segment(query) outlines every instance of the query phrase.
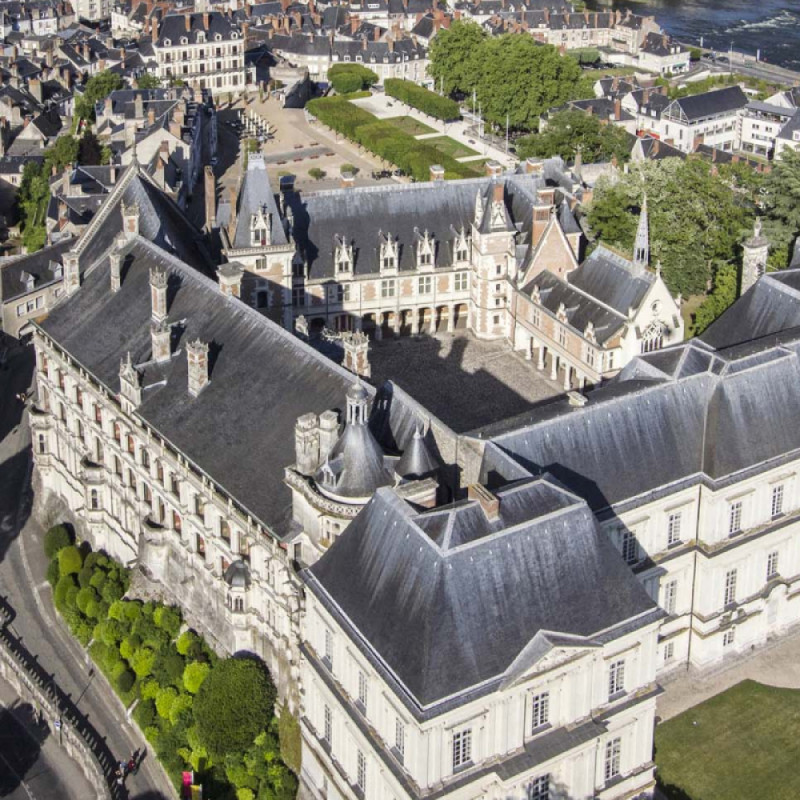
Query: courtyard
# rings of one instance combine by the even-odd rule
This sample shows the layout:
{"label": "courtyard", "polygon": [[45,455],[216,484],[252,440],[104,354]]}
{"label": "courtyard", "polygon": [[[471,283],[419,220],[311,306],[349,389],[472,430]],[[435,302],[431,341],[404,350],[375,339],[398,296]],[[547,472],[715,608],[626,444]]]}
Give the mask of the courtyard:
{"label": "courtyard", "polygon": [[744,680],[723,692],[659,725],[655,733],[655,755],[661,792],[669,800],[788,800],[800,797],[800,772],[796,769],[798,741],[800,730],[800,690],[767,686],[752,680]]}
{"label": "courtyard", "polygon": [[505,341],[483,341],[462,330],[454,333],[431,336],[388,338],[371,342],[369,355],[372,372],[371,381],[377,386],[390,379],[459,434],[523,413],[563,393],[560,382],[548,380],[547,373],[537,371],[532,361],[526,361],[522,354],[513,351]]}

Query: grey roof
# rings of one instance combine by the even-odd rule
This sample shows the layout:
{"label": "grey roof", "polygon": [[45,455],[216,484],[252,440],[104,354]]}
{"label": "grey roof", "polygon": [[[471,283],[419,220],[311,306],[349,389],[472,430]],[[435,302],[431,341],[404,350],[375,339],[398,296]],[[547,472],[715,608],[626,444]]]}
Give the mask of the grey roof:
{"label": "grey roof", "polygon": [[34,291],[57,280],[53,268],[54,264],[61,264],[62,257],[72,244],[72,240],[68,239],[53,246],[41,249],[32,254],[19,257],[6,262],[0,269],[0,297],[4,303],[15,298],[29,293],[23,273],[34,278]]}
{"label": "grey roof", "polygon": [[415,431],[402,456],[395,468],[396,473],[405,478],[423,478],[435,472],[440,465],[437,459],[433,456],[425,439],[425,435],[418,426]]}
{"label": "grey roof", "polygon": [[678,99],[673,101],[680,106],[690,122],[715,115],[733,112],[747,105],[748,99],[740,86],[736,85]]}
{"label": "grey roof", "polygon": [[[163,47],[168,39],[173,47],[180,46],[180,39],[186,37],[191,44],[200,41],[198,34],[203,33],[211,45],[218,35],[221,41],[226,41],[240,35],[238,27],[223,13],[213,11],[205,13],[183,13],[169,14],[162,20],[159,30],[157,45]],[[187,30],[187,17],[189,21],[189,30]]]}
{"label": "grey roof", "polygon": [[243,559],[238,559],[230,564],[224,575],[224,579],[231,588],[241,589],[245,589],[249,588],[251,581],[251,577],[249,565]]}
{"label": "grey roof", "polygon": [[[294,425],[297,417],[308,412],[318,413],[341,405],[353,376],[241,302],[225,297],[214,282],[166,253],[141,236],[129,247],[122,288],[111,294],[107,257],[86,273],[81,289],[54,309],[41,328],[113,393],[119,390],[118,372],[121,358],[129,351],[143,372],[144,397],[138,412],[149,425],[220,485],[243,507],[279,534],[287,530],[291,504],[291,492],[283,483],[283,469],[294,461]],[[151,351],[149,270],[152,265],[167,270],[172,296],[168,318],[173,327],[173,358],[165,365],[147,364]],[[187,390],[186,342],[199,338],[211,344],[211,380],[197,398],[190,397]]]}
{"label": "grey roof", "polygon": [[489,522],[476,501],[465,501],[447,508],[418,513],[389,490],[382,489],[307,574],[307,584],[339,613],[345,626],[355,628],[376,655],[419,706],[427,706],[487,682],[500,681],[536,635],[544,630],[586,638],[652,610],[655,606],[601,530],[584,502],[547,480],[534,480],[500,490],[499,519]]}
{"label": "grey roof", "polygon": [[263,158],[251,155],[248,160],[248,165],[238,199],[237,224],[232,243],[233,248],[251,248],[250,227],[251,215],[263,210],[271,215],[271,239],[273,245],[286,245],[288,241],[273,192],[268,179],[266,165]]}

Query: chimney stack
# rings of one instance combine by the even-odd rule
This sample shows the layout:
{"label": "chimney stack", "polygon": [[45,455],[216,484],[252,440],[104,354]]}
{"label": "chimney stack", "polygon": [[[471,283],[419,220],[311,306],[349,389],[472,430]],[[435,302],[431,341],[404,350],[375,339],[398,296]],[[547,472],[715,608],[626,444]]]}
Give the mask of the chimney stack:
{"label": "chimney stack", "polygon": [[151,317],[154,322],[159,323],[165,321],[168,313],[167,302],[167,275],[166,271],[157,267],[151,267],[150,272],[151,302]]}
{"label": "chimney stack", "polygon": [[500,501],[498,497],[490,492],[487,488],[479,484],[471,484],[468,488],[468,499],[479,503],[488,521],[494,521],[500,518]]}
{"label": "chimney stack", "polygon": [[213,230],[216,226],[216,184],[214,172],[212,166],[206,165],[204,169],[205,218],[205,229],[209,232]]}
{"label": "chimney stack", "polygon": [[115,241],[115,245],[109,254],[110,274],[110,286],[112,294],[118,292],[121,287],[121,276],[123,256],[124,238],[118,237]]}
{"label": "chimney stack", "polygon": [[64,270],[64,283],[66,294],[71,295],[80,288],[79,256],[76,250],[69,250],[63,257],[62,262]]}
{"label": "chimney stack", "polygon": [[170,345],[171,331],[169,324],[165,321],[151,323],[151,359],[158,363],[166,361],[171,357],[171,347]]}
{"label": "chimney stack", "polygon": [[190,14],[186,14],[184,18],[185,22],[185,28],[186,32],[190,32],[191,30],[191,14],[189,13]]}
{"label": "chimney stack", "polygon": [[136,120],[142,119],[144,116],[144,110],[143,97],[141,92],[137,91],[135,95],[134,102],[134,116]]}
{"label": "chimney stack", "polygon": [[139,205],[135,202],[130,205],[122,204],[123,230],[127,239],[131,239],[139,234]]}
{"label": "chimney stack", "polygon": [[341,188],[353,188],[355,184],[355,177],[354,173],[349,171],[341,172],[340,180],[340,184]]}
{"label": "chimney stack", "polygon": [[492,160],[486,162],[485,167],[485,173],[487,177],[499,177],[503,172],[503,167],[499,162]]}
{"label": "chimney stack", "polygon": [[241,297],[241,282],[243,274],[243,270],[236,262],[230,262],[220,266],[217,271],[217,275],[221,292],[225,295],[231,297]]}
{"label": "chimney stack", "polygon": [[197,339],[187,345],[188,385],[188,392],[193,397],[197,397],[209,382],[209,367],[208,358],[209,348],[208,344]]}
{"label": "chimney stack", "polygon": [[342,341],[344,352],[343,366],[347,369],[360,377],[371,378],[371,369],[368,357],[369,340],[366,334],[361,331],[353,331],[342,333]]}
{"label": "chimney stack", "polygon": [[445,170],[443,166],[436,164],[429,166],[430,180],[435,182],[444,180]]}

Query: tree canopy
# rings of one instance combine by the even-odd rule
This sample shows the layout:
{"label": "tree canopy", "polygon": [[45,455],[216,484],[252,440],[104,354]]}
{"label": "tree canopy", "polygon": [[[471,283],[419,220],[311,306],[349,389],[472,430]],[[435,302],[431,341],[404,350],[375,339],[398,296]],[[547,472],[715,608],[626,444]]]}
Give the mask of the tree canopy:
{"label": "tree canopy", "polygon": [[460,93],[465,94],[471,93],[478,81],[481,68],[480,61],[474,56],[488,38],[487,32],[475,22],[460,20],[455,20],[449,28],[442,28],[431,42],[429,53],[429,74],[435,79],[435,86],[446,94]]}
{"label": "tree canopy", "polygon": [[263,665],[255,660],[243,658],[228,658],[217,663],[199,687],[194,705],[194,717],[200,742],[214,756],[221,758],[230,753],[243,752],[251,745],[256,736],[268,726],[272,715],[276,692]]}
{"label": "tree canopy", "polygon": [[619,162],[627,161],[630,153],[630,136],[620,127],[604,123],[593,115],[588,115],[579,110],[565,110],[551,116],[545,129],[539,133],[524,137],[517,141],[517,153],[522,158],[532,157],[545,158],[560,156],[566,161],[573,161],[576,156],[577,148],[580,147],[583,160],[587,163],[602,161],[610,161],[615,155]]}
{"label": "tree canopy", "polygon": [[156,89],[162,87],[162,81],[155,74],[147,72],[139,76],[136,80],[136,84],[139,89]]}
{"label": "tree canopy", "polygon": [[770,262],[773,267],[780,268],[787,266],[794,243],[800,232],[800,152],[786,147],[775,161],[771,173],[765,178],[763,186],[766,215],[764,222],[764,231],[773,249],[773,257]]}
{"label": "tree canopy", "polygon": [[95,121],[95,103],[108,97],[110,93],[123,87],[123,80],[119,74],[105,70],[91,77],[86,83],[85,89],[82,95],[76,95],[75,104],[75,117],[91,122]]}
{"label": "tree canopy", "polygon": [[365,89],[377,83],[378,77],[376,73],[360,64],[352,63],[337,63],[328,70],[328,78],[335,91],[340,94],[347,94]]}

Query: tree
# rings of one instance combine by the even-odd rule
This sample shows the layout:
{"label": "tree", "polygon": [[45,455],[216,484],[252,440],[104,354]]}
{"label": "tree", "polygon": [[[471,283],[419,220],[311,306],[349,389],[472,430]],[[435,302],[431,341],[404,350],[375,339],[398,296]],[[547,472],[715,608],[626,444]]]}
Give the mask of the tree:
{"label": "tree", "polygon": [[123,80],[119,74],[105,70],[93,76],[87,81],[82,95],[76,95],[75,104],[75,117],[79,120],[95,121],[95,105],[98,101],[103,100],[113,92],[123,87]]}
{"label": "tree", "polygon": [[154,89],[161,88],[162,84],[161,79],[152,73],[145,73],[136,78],[137,89]]}
{"label": "tree", "polygon": [[626,131],[617,126],[603,123],[596,117],[577,110],[566,110],[552,115],[544,131],[519,139],[517,143],[517,152],[520,158],[534,157],[545,158],[560,156],[567,162],[575,159],[577,148],[581,148],[583,160],[587,163],[602,161],[610,161],[615,155],[619,162],[627,161],[630,153],[630,138]]}
{"label": "tree", "polygon": [[312,167],[308,172],[309,176],[315,180],[322,180],[326,175],[325,171],[317,167]]}
{"label": "tree", "polygon": [[193,710],[199,740],[217,759],[229,753],[243,752],[253,741],[256,735],[269,724],[276,692],[263,663],[251,658],[229,658],[218,661],[196,694]]}
{"label": "tree", "polygon": [[358,63],[337,63],[328,70],[328,78],[334,90],[340,94],[345,94],[359,91],[367,88],[378,82],[378,77],[376,73]]}
{"label": "tree", "polygon": [[50,528],[46,533],[44,539],[44,551],[47,557],[51,560],[62,548],[72,544],[72,539],[68,529],[62,525],[57,525]]}
{"label": "tree", "polygon": [[767,214],[764,223],[764,233],[770,241],[775,255],[774,266],[785,267],[788,263],[792,246],[800,231],[800,150],[785,148],[775,162],[771,173],[766,177],[764,186],[766,210]]}
{"label": "tree", "polygon": [[77,574],[80,570],[82,566],[83,560],[79,549],[73,545],[70,545],[61,549],[58,553],[59,569],[62,576]]}
{"label": "tree", "polygon": [[192,662],[186,666],[183,675],[183,684],[186,690],[193,695],[197,693],[210,672],[210,666],[203,662]]}
{"label": "tree", "polygon": [[434,79],[435,87],[442,90],[447,96],[456,93],[469,94],[476,87],[481,71],[480,53],[483,44],[488,38],[487,32],[476,23],[471,21],[455,20],[450,27],[441,29],[431,43],[429,53],[429,73]]}
{"label": "tree", "polygon": [[[66,134],[58,137],[52,147],[47,151],[46,156],[45,163],[55,168],[60,171],[78,161],[80,145],[79,141],[73,136]],[[48,169],[45,174],[50,174]]]}
{"label": "tree", "polygon": [[102,164],[103,154],[103,147],[92,131],[86,131],[79,141],[79,146],[77,160],[82,165],[94,166]]}
{"label": "tree", "polygon": [[703,333],[738,297],[739,273],[737,265],[724,263],[719,265],[715,273],[714,284],[712,291],[698,309],[695,315],[693,328],[695,336]]}

